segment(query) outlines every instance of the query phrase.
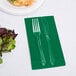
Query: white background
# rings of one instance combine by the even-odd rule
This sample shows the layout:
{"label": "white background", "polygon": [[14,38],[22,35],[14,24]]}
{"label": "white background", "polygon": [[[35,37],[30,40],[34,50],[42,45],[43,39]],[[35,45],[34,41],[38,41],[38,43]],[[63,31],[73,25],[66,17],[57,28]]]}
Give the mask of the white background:
{"label": "white background", "polygon": [[[11,53],[3,55],[4,62],[1,66],[0,64],[0,76],[76,76],[76,0],[45,0],[42,6],[38,9],[33,12],[28,14],[24,16],[15,16],[4,13],[0,11],[0,24],[3,26],[5,26],[12,29],[16,29],[15,30],[18,34],[17,38],[15,39],[17,40],[16,49]],[[54,68],[45,69],[41,70],[32,70],[31,67],[29,52],[27,40],[26,33],[25,29],[24,18],[28,17],[37,16],[44,16],[47,15],[51,15],[49,16],[53,15],[55,18],[56,23],[58,32],[62,47],[66,63],[66,66]]]}

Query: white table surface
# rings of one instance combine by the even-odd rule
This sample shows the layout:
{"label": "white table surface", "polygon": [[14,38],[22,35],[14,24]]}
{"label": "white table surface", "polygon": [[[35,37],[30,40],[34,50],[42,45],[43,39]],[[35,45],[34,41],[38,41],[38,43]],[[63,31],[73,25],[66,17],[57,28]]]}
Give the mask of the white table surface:
{"label": "white table surface", "polygon": [[[0,66],[0,76],[76,76],[76,58],[75,60],[76,56],[76,0],[45,0],[45,1],[41,7],[33,12],[28,14],[24,16],[15,16],[4,13],[0,11],[0,24],[5,26],[8,25],[10,29],[11,28],[16,29],[16,32],[18,32],[18,35],[16,39],[17,41],[16,48],[12,53],[8,54],[7,58],[6,59],[5,57],[6,61],[3,66]],[[62,47],[66,63],[66,66],[54,68],[45,69],[41,70],[32,70],[31,67],[29,52],[27,40],[26,33],[25,29],[24,18],[28,17],[37,16],[46,16],[49,15],[53,15],[55,18],[56,23],[58,32]],[[9,57],[10,55],[10,59]]]}

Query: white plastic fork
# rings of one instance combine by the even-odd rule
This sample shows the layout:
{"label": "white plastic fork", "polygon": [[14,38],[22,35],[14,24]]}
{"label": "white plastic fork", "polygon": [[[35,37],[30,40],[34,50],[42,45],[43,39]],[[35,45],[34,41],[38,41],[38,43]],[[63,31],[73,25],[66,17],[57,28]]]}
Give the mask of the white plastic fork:
{"label": "white plastic fork", "polygon": [[41,58],[41,63],[44,67],[46,63],[46,62],[45,58],[42,47],[41,40],[40,38],[41,32],[39,24],[39,22],[38,18],[34,18],[33,20],[32,18],[32,23],[33,33],[37,40],[38,44],[38,46]]}

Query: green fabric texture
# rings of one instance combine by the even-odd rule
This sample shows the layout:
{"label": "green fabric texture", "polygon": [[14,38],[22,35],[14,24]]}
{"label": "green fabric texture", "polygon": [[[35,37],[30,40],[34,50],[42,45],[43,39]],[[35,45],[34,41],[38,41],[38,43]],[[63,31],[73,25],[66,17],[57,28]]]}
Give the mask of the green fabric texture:
{"label": "green fabric texture", "polygon": [[53,67],[64,66],[65,64],[64,55],[63,57],[62,49],[60,43],[60,42],[57,31],[55,22],[54,17],[55,16],[43,16],[45,17],[40,17],[26,18],[24,19],[25,23],[26,30],[27,34],[27,36],[29,47],[30,52],[31,64],[33,70],[38,69],[49,68]]}

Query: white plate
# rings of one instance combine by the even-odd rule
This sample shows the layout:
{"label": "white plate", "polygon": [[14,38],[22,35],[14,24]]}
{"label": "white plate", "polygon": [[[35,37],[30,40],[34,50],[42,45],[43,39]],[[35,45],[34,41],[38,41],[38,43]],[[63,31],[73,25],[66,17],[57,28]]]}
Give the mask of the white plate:
{"label": "white plate", "polygon": [[0,10],[7,13],[17,15],[24,15],[31,12],[32,11],[33,11],[38,8],[40,7],[44,0],[36,0],[36,2],[30,6],[29,7],[25,6],[27,7],[17,7],[12,5],[6,0],[0,0]]}

